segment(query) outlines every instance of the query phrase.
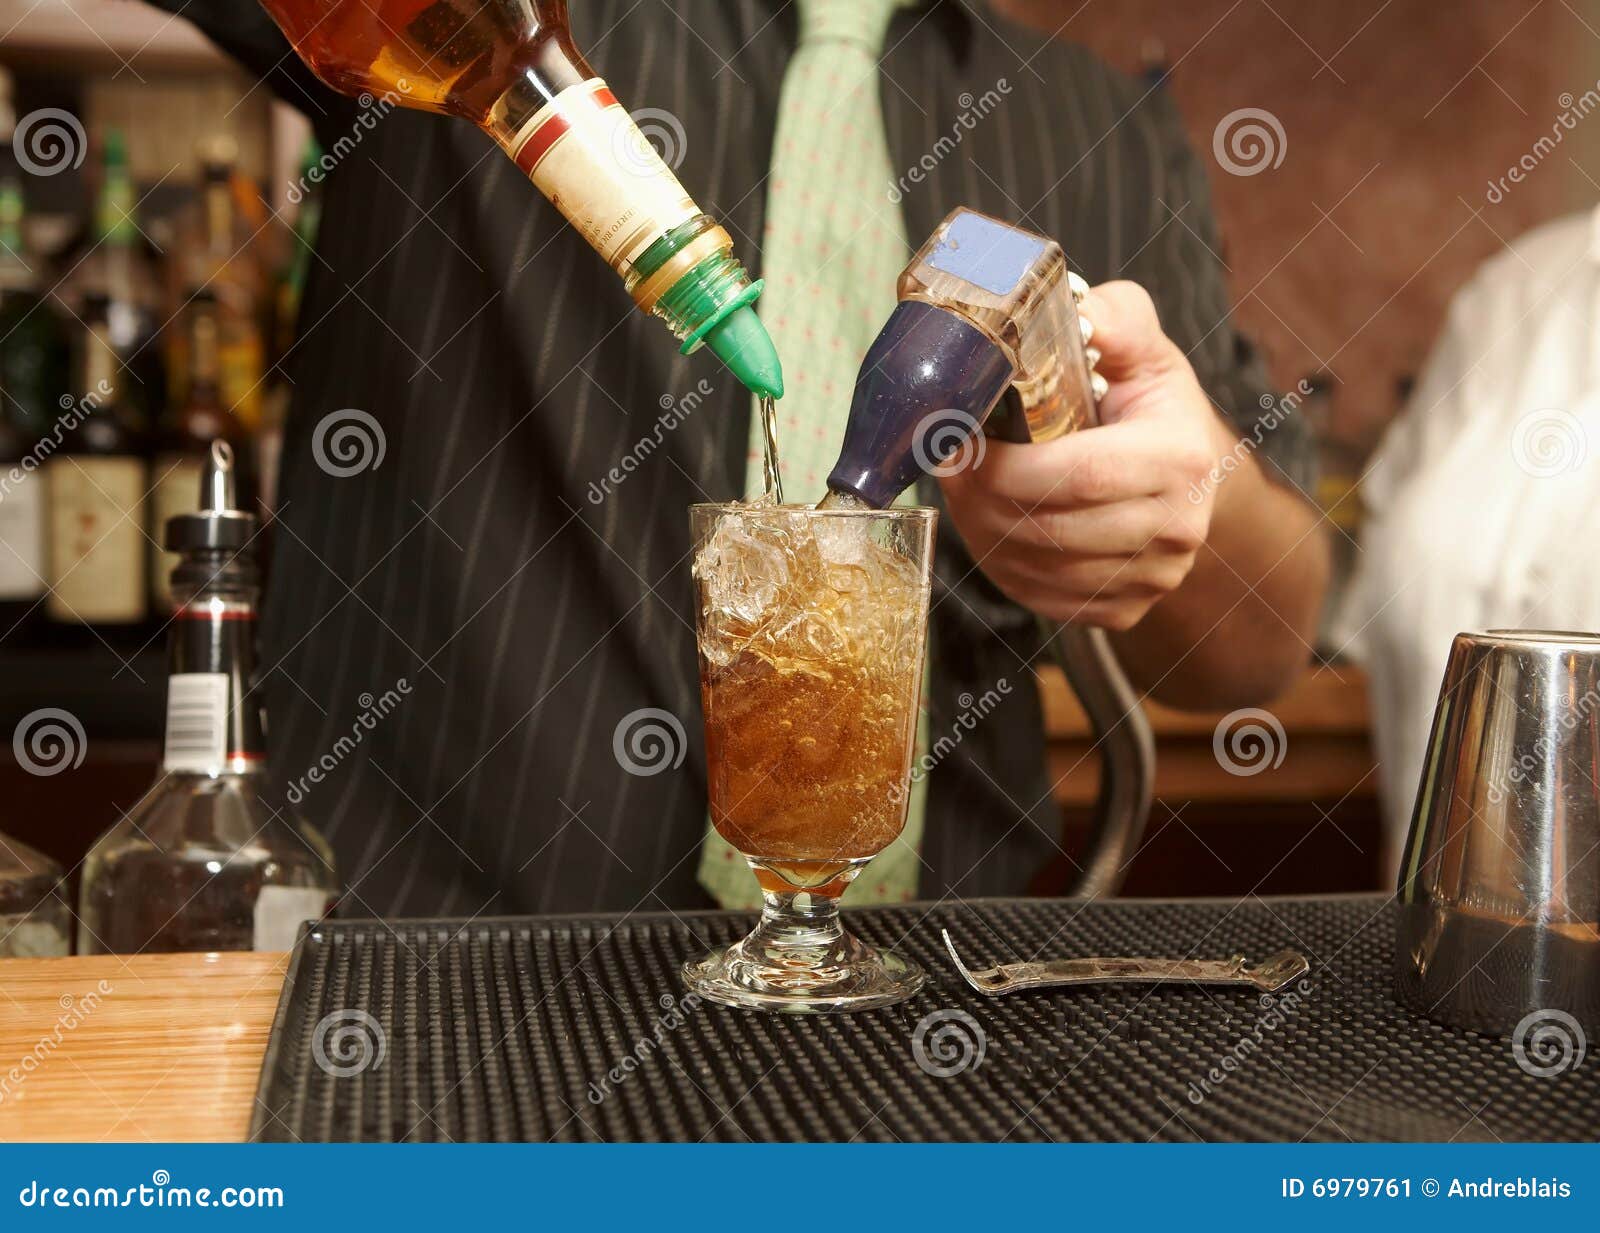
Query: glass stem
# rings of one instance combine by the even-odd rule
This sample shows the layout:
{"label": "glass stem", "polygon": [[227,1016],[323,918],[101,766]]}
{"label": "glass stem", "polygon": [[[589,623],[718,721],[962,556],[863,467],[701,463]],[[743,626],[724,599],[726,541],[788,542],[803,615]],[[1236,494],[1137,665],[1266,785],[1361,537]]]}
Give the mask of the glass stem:
{"label": "glass stem", "polygon": [[822,895],[813,891],[775,892],[764,891],[762,917],[753,937],[762,950],[774,957],[791,953],[798,962],[813,962],[807,957],[836,948],[844,937],[838,898]]}

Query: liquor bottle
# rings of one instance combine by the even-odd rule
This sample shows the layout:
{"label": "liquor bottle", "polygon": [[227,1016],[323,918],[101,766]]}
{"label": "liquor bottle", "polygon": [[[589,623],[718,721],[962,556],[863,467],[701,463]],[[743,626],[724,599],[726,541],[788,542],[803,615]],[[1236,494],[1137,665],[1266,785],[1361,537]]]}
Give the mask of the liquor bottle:
{"label": "liquor bottle", "polygon": [[47,460],[49,592],[45,605],[50,619],[64,625],[125,629],[144,621],[148,613],[144,519],[147,469],[142,418],[123,396],[123,377],[112,340],[109,303],[101,297],[88,300],[78,401],[62,417],[72,423],[60,447]]}
{"label": "liquor bottle", "polygon": [[[237,144],[228,136],[217,136],[202,142],[198,150],[201,172],[198,197],[179,221],[179,258],[169,263],[174,303],[181,305],[198,288],[213,296],[218,332],[216,349],[220,398],[248,434],[254,434],[260,421],[266,356],[265,329],[269,310],[266,241],[277,229],[247,220],[240,205],[254,197],[253,187],[237,173]],[[193,365],[187,354],[187,334],[178,337],[173,368],[176,403],[187,402],[186,382]]]}
{"label": "liquor bottle", "polygon": [[25,249],[23,196],[10,156],[11,133],[6,130],[7,109],[0,104],[0,640],[11,641],[23,636],[37,614],[45,591],[45,484],[37,472],[36,446],[49,429],[69,384],[69,350],[66,331],[55,308],[37,292],[38,281]]}
{"label": "liquor bottle", "polygon": [[[162,427],[153,463],[150,499],[152,532],[158,533],[175,516],[197,512],[202,476],[213,440],[225,440],[237,450],[241,441],[238,421],[224,406],[220,388],[218,304],[209,290],[194,293],[186,308],[189,344],[186,350],[189,369],[184,400]],[[171,604],[170,576],[179,559],[152,537],[149,545],[152,589],[156,612],[164,612]]]}
{"label": "liquor bottle", "polygon": [[136,218],[138,196],[122,131],[109,127],[102,136],[98,187],[87,222],[76,243],[59,261],[68,271],[59,291],[79,316],[86,316],[91,301],[103,300],[108,336],[119,359],[123,399],[148,422],[153,421],[166,405],[166,375],[157,337],[159,325],[155,312],[161,300],[161,289]]}
{"label": "liquor bottle", "polygon": [[286,805],[278,809],[267,801],[263,726],[254,686],[254,641],[259,575],[251,548],[257,519],[237,508],[233,450],[221,440],[213,445],[202,477],[198,512],[169,520],[164,545],[181,556],[172,578],[173,610],[169,633],[169,676],[163,764],[159,778],[131,812],[95,843],[85,860],[80,907],[79,953],[104,953],[289,949],[301,921],[322,917],[338,893],[332,854],[325,840]]}
{"label": "liquor bottle", "polygon": [[262,0],[301,56],[325,82],[347,93],[369,92],[395,104],[463,117],[477,124],[503,148],[617,273],[638,307],[664,320],[689,352],[703,342],[753,391],[775,397],[782,394],[781,368],[770,340],[751,307],[760,292],[733,254],[731,237],[696,205],[572,41],[566,0],[479,3],[466,0]]}
{"label": "liquor bottle", "polygon": [[61,893],[64,880],[62,869],[54,861],[16,839],[0,834],[0,958],[31,958],[63,956],[69,953],[71,935],[69,906]]}

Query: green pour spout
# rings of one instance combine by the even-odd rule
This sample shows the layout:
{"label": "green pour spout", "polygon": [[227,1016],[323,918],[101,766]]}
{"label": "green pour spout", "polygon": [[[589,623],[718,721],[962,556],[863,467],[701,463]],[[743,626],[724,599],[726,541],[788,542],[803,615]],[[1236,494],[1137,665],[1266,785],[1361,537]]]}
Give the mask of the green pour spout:
{"label": "green pour spout", "polygon": [[741,304],[712,326],[704,336],[704,342],[743,385],[756,394],[780,399],[784,391],[781,363],[769,334],[751,306]]}

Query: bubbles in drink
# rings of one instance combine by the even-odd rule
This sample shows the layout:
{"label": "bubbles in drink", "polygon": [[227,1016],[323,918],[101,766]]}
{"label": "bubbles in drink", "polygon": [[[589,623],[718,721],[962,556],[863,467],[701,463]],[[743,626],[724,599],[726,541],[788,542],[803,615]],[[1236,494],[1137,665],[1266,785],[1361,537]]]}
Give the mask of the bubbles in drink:
{"label": "bubbles in drink", "polygon": [[693,568],[700,595],[699,631],[711,814],[722,837],[796,885],[815,885],[889,845],[904,825],[907,780],[916,723],[928,587],[920,552],[903,538],[929,534],[929,523],[756,503],[721,514],[698,550]]}

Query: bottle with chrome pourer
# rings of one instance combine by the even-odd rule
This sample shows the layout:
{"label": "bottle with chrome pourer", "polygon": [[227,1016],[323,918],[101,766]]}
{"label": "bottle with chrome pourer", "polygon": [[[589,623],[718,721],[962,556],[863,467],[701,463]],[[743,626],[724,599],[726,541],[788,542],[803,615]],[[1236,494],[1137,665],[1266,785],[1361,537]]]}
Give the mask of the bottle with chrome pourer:
{"label": "bottle with chrome pourer", "polygon": [[252,550],[256,517],[237,508],[235,462],[230,445],[214,441],[201,475],[199,509],[167,520],[164,547],[180,555],[173,571],[166,731],[161,775],[132,811],[93,846],[84,864],[78,944],[80,954],[291,949],[301,922],[323,917],[334,904],[338,886],[331,848],[315,830],[266,793],[264,726],[254,686],[256,612],[261,580]]}

